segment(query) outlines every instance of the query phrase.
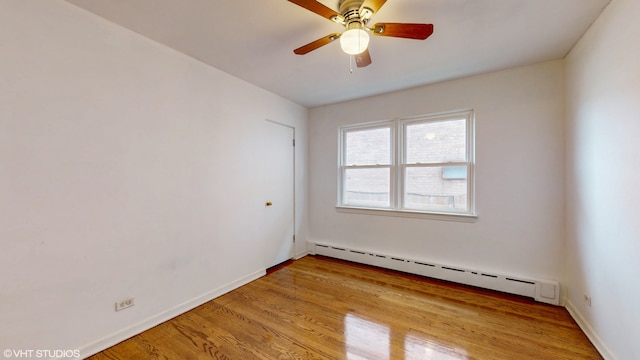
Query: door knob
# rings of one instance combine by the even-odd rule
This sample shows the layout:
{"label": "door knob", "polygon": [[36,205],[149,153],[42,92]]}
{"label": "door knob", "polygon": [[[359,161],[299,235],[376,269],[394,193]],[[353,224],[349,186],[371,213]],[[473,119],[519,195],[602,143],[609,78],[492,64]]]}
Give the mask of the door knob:
{"label": "door knob", "polygon": [[267,201],[265,205],[268,206],[272,206],[273,205],[272,202],[268,201],[268,203]]}

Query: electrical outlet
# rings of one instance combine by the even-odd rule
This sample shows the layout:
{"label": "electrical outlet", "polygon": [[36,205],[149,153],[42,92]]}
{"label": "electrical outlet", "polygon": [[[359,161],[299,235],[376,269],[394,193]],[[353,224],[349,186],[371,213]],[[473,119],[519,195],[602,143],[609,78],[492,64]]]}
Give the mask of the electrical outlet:
{"label": "electrical outlet", "polygon": [[591,296],[589,294],[585,293],[584,294],[584,300],[585,304],[589,306],[590,307],[591,307],[592,301]]}
{"label": "electrical outlet", "polygon": [[127,298],[119,301],[115,303],[115,312],[120,311],[133,306],[134,304],[134,299],[132,296],[131,298]]}

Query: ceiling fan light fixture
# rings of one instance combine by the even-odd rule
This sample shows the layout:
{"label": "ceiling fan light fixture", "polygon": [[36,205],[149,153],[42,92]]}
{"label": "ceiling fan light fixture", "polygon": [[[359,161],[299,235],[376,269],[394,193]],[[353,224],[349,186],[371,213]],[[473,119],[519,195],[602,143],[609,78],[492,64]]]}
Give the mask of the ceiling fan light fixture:
{"label": "ceiling fan light fixture", "polygon": [[350,55],[356,55],[360,54],[366,50],[368,46],[369,42],[369,34],[365,30],[360,27],[355,27],[344,31],[340,38],[340,42],[342,50],[346,53]]}

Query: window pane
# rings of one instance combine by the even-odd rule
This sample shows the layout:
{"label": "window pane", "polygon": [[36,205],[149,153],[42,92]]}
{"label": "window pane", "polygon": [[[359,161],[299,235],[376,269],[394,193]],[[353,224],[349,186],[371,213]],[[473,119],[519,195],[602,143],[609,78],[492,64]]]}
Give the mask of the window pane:
{"label": "window pane", "polygon": [[445,178],[445,167],[407,167],[405,173],[404,208],[415,210],[427,210],[442,211],[463,212],[467,211],[467,179],[449,179]]}
{"label": "window pane", "polygon": [[454,120],[413,124],[406,126],[406,162],[409,164],[422,163],[432,163],[455,162],[466,161],[466,120],[462,119],[460,120]]}
{"label": "window pane", "polygon": [[345,137],[346,149],[345,165],[387,165],[391,164],[391,132],[390,128],[380,128],[371,130],[353,131],[347,132]]}
{"label": "window pane", "polygon": [[390,168],[377,168],[375,169],[347,169],[345,175],[343,202],[345,205],[349,205],[369,207],[390,207]]}

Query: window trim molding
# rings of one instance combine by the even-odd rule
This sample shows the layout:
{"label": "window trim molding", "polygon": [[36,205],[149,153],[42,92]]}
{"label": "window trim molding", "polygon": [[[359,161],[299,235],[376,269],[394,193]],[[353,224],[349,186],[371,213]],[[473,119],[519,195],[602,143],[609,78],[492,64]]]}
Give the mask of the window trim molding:
{"label": "window trim molding", "polygon": [[[341,126],[338,128],[337,189],[337,212],[416,218],[424,218],[453,221],[474,222],[479,218],[476,211],[475,186],[475,111],[472,108],[413,116]],[[407,167],[416,164],[406,164],[405,134],[407,126],[416,123],[431,122],[441,122],[457,119],[466,119],[466,162],[461,162],[424,164],[424,166],[447,165],[461,165],[468,166],[467,173],[467,203],[468,211],[462,212],[451,212],[407,209],[403,208],[403,195],[404,188],[402,171]],[[342,204],[346,169],[355,167],[344,165],[346,133],[351,131],[372,130],[378,128],[390,128],[390,138],[391,164],[383,167],[390,167],[390,206],[385,208],[378,208],[349,205]]]}
{"label": "window trim molding", "polygon": [[[343,187],[345,183],[346,170],[357,168],[390,168],[390,190],[396,186],[397,172],[396,158],[397,151],[396,147],[397,139],[395,120],[383,120],[353,125],[346,125],[338,128],[339,147],[338,151],[337,168],[338,175],[337,182],[337,205],[343,207],[353,207],[342,205],[344,192]],[[343,165],[346,160],[345,155],[345,139],[347,132],[354,131],[382,129],[383,128],[390,128],[390,165],[365,165],[357,166]],[[390,198],[389,207],[385,208],[374,208],[381,209],[392,211],[394,210],[393,206],[396,200],[393,191],[390,191]]]}
{"label": "window trim molding", "polygon": [[337,212],[346,213],[368,215],[384,216],[410,218],[415,218],[462,222],[476,222],[479,217],[476,213],[472,214],[463,213],[433,212],[411,210],[379,208],[372,208],[351,206],[337,205],[336,210]]}

